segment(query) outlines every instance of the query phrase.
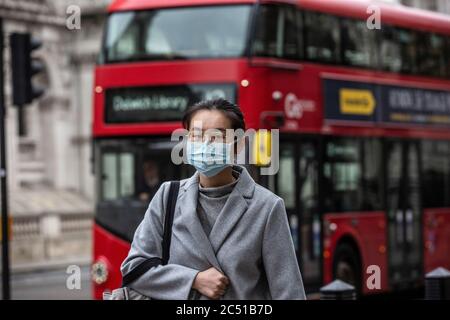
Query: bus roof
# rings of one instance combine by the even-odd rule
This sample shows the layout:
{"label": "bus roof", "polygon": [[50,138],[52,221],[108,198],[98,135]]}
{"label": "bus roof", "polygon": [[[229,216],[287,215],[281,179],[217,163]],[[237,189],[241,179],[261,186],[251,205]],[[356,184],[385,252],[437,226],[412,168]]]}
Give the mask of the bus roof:
{"label": "bus roof", "polygon": [[[450,34],[450,16],[443,14],[425,10],[409,7],[399,4],[391,4],[376,0],[260,0],[261,3],[267,2],[276,3],[297,3],[301,8],[312,10],[343,16],[366,19],[371,15],[367,11],[370,6],[378,6],[381,10],[381,22],[407,28]],[[255,3],[259,0],[173,0],[169,1],[165,0],[115,0],[108,8],[109,12],[133,10],[138,10],[167,7],[226,4],[234,4]]]}
{"label": "bus roof", "polygon": [[118,11],[135,10],[139,10],[155,8],[166,7],[192,6],[199,5],[231,4],[237,4],[254,3],[258,0],[169,0],[171,1],[165,0],[117,0],[112,2],[108,9],[109,12]]}

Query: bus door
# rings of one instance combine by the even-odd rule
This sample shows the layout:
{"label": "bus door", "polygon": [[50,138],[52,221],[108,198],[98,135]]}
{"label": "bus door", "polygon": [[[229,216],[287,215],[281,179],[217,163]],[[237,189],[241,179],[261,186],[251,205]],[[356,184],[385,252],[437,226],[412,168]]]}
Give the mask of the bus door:
{"label": "bus door", "polygon": [[386,146],[386,172],[387,176],[386,185],[388,234],[388,251],[389,281],[392,287],[402,287],[412,282],[419,281],[422,275],[421,256],[422,258],[421,221],[422,213],[420,197],[419,154],[419,144],[415,141],[389,140]]}
{"label": "bus door", "polygon": [[284,199],[298,260],[304,282],[309,287],[320,284],[321,278],[321,227],[318,205],[318,174],[319,170],[318,157],[318,143],[314,140],[289,140],[280,142],[279,155],[279,170],[277,175],[268,178],[269,188]]}

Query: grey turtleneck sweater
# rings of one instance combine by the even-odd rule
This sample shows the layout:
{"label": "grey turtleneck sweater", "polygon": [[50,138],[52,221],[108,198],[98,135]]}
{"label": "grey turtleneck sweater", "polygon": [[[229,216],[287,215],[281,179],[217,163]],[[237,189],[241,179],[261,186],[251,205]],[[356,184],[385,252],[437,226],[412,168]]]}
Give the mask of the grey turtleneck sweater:
{"label": "grey turtleneck sweater", "polygon": [[209,188],[203,187],[199,184],[199,188],[197,208],[197,213],[200,221],[207,236],[209,236],[210,233],[218,216],[222,210],[228,198],[234,187],[237,183],[239,178],[239,174],[237,171],[233,171],[233,176],[237,179],[231,183],[217,187],[213,187]]}

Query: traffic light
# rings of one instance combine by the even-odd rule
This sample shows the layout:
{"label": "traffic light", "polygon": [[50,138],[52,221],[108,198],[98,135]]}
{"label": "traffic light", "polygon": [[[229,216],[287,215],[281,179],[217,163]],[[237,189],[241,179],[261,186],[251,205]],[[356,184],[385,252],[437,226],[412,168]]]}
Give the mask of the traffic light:
{"label": "traffic light", "polygon": [[20,107],[27,104],[31,103],[34,99],[39,97],[43,94],[44,90],[34,86],[32,80],[33,76],[44,70],[43,64],[38,60],[32,56],[33,51],[39,48],[42,44],[39,40],[32,38],[29,33],[12,33],[10,36],[11,60],[12,76],[13,104]]}
{"label": "traffic light", "polygon": [[34,85],[32,80],[33,76],[44,70],[43,64],[38,60],[32,56],[34,50],[38,49],[41,45],[40,41],[31,37],[30,33],[12,33],[10,36],[11,60],[12,78],[12,87],[13,105],[18,106],[18,130],[19,136],[24,136],[26,133],[24,118],[24,107],[43,94],[44,90]]}

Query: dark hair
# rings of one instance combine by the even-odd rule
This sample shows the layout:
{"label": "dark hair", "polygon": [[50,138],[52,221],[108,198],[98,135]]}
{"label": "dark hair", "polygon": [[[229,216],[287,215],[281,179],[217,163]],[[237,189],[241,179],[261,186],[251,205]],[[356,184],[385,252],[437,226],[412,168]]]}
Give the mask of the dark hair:
{"label": "dark hair", "polygon": [[245,122],[244,117],[241,111],[239,106],[219,97],[218,99],[207,100],[201,101],[187,108],[183,117],[182,122],[184,128],[188,130],[192,118],[197,111],[204,110],[218,110],[224,113],[231,121],[233,130],[241,129],[245,131]]}

